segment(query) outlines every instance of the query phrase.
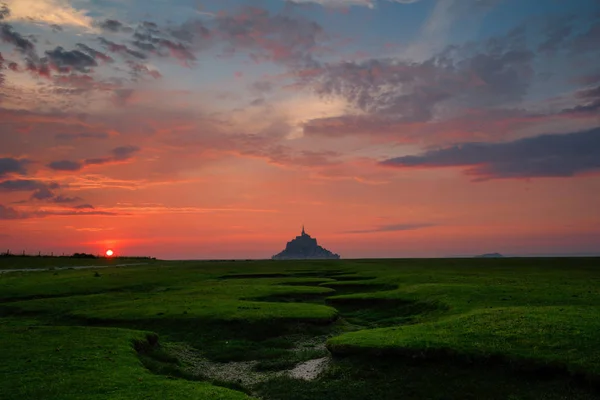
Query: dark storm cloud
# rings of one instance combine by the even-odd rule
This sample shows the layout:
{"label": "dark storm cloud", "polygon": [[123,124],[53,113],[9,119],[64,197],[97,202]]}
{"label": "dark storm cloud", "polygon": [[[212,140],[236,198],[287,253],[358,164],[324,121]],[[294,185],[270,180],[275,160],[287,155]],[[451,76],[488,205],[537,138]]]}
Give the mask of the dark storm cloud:
{"label": "dark storm cloud", "polygon": [[600,169],[600,127],[591,130],[564,134],[544,135],[503,143],[465,143],[438,150],[429,151],[419,155],[394,158],[382,162],[383,165],[400,168],[417,167],[467,167],[466,173],[482,179],[513,178],[542,177],[567,177]]}
{"label": "dark storm cloud", "polygon": [[408,231],[420,229],[430,227],[436,226],[435,224],[427,223],[418,223],[416,224],[396,224],[384,225],[370,229],[358,230],[348,231],[343,233],[356,234],[374,233],[383,232],[387,232]]}
{"label": "dark storm cloud", "polygon": [[35,190],[31,197],[31,198],[37,200],[48,200],[53,198],[54,197],[54,193],[47,187],[40,187],[42,188]]}
{"label": "dark storm cloud", "polygon": [[143,53],[136,50],[130,49],[127,45],[119,44],[101,37],[98,39],[103,46],[110,52],[119,54],[129,56],[140,59],[146,59],[147,55]]}
{"label": "dark storm cloud", "polygon": [[[53,203],[63,204],[64,203],[71,203],[81,201],[82,199],[78,197],[68,197],[60,195],[53,197],[50,201]],[[73,207],[76,208],[78,207]]]}
{"label": "dark storm cloud", "polygon": [[56,171],[61,171],[74,172],[79,171],[88,165],[101,165],[116,162],[126,161],[132,158],[134,154],[140,151],[140,147],[130,145],[128,146],[122,146],[114,148],[111,152],[112,156],[97,158],[90,158],[82,161],[60,160],[51,162],[46,166],[49,168]]}
{"label": "dark storm cloud", "polygon": [[68,72],[73,69],[79,72],[88,73],[92,67],[96,67],[98,65],[95,59],[91,56],[79,50],[65,51],[62,47],[58,47],[51,51],[46,51],[46,55],[51,64],[61,72]]}
{"label": "dark storm cloud", "polygon": [[102,28],[101,29],[106,31],[115,33],[120,32],[130,32],[133,30],[132,29],[121,22],[117,20],[112,19],[108,19],[98,23],[98,27]]}
{"label": "dark storm cloud", "polygon": [[84,44],[78,42],[77,46],[81,51],[87,54],[97,61],[99,60],[101,61],[110,63],[114,61],[111,57]]}
{"label": "dark storm cloud", "polygon": [[78,171],[82,169],[82,164],[78,162],[66,160],[63,160],[59,161],[55,161],[48,164],[47,167],[56,171]]}
{"label": "dark storm cloud", "polygon": [[85,165],[100,165],[115,162],[126,161],[132,158],[134,154],[141,150],[139,147],[130,145],[128,146],[123,146],[115,148],[112,151],[113,156],[109,157],[97,158],[86,159],[84,162]]}
{"label": "dark storm cloud", "polygon": [[10,174],[14,174],[25,175],[26,173],[26,165],[29,164],[29,160],[24,159],[8,158],[0,158],[0,178],[3,178]]}
{"label": "dark storm cloud", "polygon": [[47,200],[55,196],[53,190],[60,188],[59,183],[47,183],[36,180],[21,179],[19,180],[9,180],[0,182],[0,192],[33,192],[30,198],[37,200]]}
{"label": "dark storm cloud", "polygon": [[72,207],[75,209],[81,210],[82,209],[95,209],[95,207],[90,204],[82,204]]}
{"label": "dark storm cloud", "polygon": [[15,180],[8,180],[0,182],[0,191],[31,191],[41,189],[57,189],[61,186],[57,183],[52,182],[50,183],[46,183],[41,181],[29,179],[19,179]]}
{"label": "dark storm cloud", "polygon": [[201,21],[195,20],[191,20],[185,22],[179,26],[175,27],[168,28],[168,32],[173,38],[189,43],[193,43],[196,39],[200,39],[205,40],[209,39],[211,34],[211,30],[207,27]]}
{"label": "dark storm cloud", "polygon": [[140,148],[136,146],[128,145],[130,146],[123,146],[113,149],[114,159],[117,160],[126,160],[132,157],[134,153],[139,152]]}
{"label": "dark storm cloud", "polygon": [[5,23],[0,23],[0,39],[4,42],[12,45],[20,52],[26,55],[30,55],[34,52],[35,48],[34,43],[30,40],[24,37],[19,33],[13,30],[12,26]]}

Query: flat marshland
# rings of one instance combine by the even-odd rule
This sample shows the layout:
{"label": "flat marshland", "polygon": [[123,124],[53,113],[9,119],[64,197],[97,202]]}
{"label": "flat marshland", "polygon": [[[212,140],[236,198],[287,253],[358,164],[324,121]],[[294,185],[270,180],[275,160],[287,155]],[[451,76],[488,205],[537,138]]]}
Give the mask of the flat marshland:
{"label": "flat marshland", "polygon": [[[600,258],[508,258],[504,259],[474,259],[208,262],[148,260],[136,265],[80,260],[78,265],[99,265],[90,269],[60,269],[0,274],[0,399],[248,399],[289,400],[436,399],[600,399]],[[56,258],[0,258],[0,269],[61,267]]]}

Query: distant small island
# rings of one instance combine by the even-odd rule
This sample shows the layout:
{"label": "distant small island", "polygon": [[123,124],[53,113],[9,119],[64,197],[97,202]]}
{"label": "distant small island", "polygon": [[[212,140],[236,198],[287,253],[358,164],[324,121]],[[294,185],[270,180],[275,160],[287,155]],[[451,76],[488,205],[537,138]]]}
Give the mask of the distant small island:
{"label": "distant small island", "polygon": [[476,256],[474,257],[476,258],[501,258],[505,257],[501,254],[499,253],[486,253],[488,254],[484,254]]}
{"label": "distant small island", "polygon": [[340,256],[318,245],[317,240],[306,233],[303,225],[301,235],[287,243],[285,250],[271,257],[274,260],[312,259],[340,259]]}

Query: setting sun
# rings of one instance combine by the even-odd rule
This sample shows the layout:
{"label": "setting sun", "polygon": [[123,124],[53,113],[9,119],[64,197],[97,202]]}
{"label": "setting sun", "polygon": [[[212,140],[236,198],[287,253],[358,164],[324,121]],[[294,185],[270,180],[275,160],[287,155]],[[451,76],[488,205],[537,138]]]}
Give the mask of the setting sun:
{"label": "setting sun", "polygon": [[112,251],[114,250],[108,249],[105,254],[106,254],[107,257],[109,257],[113,256],[114,252]]}

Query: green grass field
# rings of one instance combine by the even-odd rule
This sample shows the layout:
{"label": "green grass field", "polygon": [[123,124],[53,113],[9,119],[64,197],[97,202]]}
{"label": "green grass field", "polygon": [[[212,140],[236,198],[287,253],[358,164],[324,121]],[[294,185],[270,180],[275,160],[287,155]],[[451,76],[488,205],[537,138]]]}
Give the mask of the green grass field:
{"label": "green grass field", "polygon": [[[116,266],[80,270],[60,269],[0,274],[0,399],[274,399],[600,399],[600,259],[558,259],[483,259],[199,262],[148,261],[145,265]],[[52,258],[0,258],[0,270],[70,266]],[[332,358],[316,380],[299,379],[287,373],[302,362],[325,357]],[[89,260],[79,260],[78,265],[92,265]]]}
{"label": "green grass field", "polygon": [[124,257],[108,258],[104,257],[96,258],[55,257],[17,256],[8,257],[0,256],[0,272],[13,269],[63,269],[92,266],[103,266],[107,267],[125,264],[149,264],[155,262],[155,260],[144,258],[130,258]]}

